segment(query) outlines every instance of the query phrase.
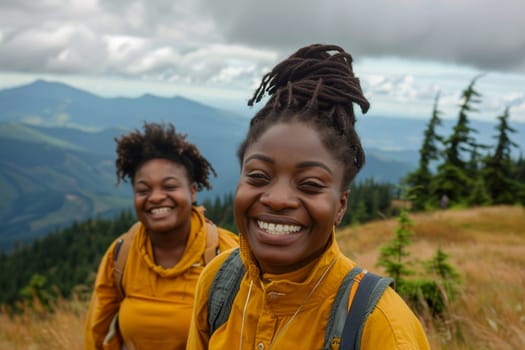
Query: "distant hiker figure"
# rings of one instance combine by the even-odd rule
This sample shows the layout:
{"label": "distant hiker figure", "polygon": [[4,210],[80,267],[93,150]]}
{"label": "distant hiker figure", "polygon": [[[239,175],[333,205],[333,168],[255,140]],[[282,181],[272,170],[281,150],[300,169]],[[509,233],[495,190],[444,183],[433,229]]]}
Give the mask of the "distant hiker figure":
{"label": "distant hiker figure", "polygon": [[444,193],[440,200],[440,208],[444,210],[445,209],[447,209],[449,200],[448,196],[445,194]]}

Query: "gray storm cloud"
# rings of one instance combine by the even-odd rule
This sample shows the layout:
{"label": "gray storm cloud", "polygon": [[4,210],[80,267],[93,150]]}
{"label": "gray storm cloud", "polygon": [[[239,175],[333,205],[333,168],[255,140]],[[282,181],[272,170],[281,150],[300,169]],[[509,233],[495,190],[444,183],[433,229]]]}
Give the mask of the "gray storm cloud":
{"label": "gray storm cloud", "polygon": [[227,81],[234,76],[260,76],[261,72],[274,64],[276,59],[289,54],[300,46],[315,42],[341,44],[357,58],[389,56],[459,64],[482,69],[525,73],[525,22],[521,17],[525,12],[525,3],[521,0],[444,0],[440,1],[420,0],[369,0],[365,1],[343,0],[324,1],[304,0],[277,1],[213,0],[161,0],[157,1],[91,0],[47,0],[43,1],[8,0],[0,2],[0,70],[37,73],[65,73],[112,74],[128,76],[153,76],[164,79],[196,79],[202,81]]}
{"label": "gray storm cloud", "polygon": [[201,8],[214,18],[217,28],[221,28],[227,40],[244,44],[278,48],[284,50],[311,42],[327,42],[341,44],[356,56],[393,56],[461,64],[481,69],[525,72],[525,22],[522,17],[525,12],[525,2],[518,0],[445,0],[441,1],[409,0],[398,1],[378,0],[357,1],[339,0],[321,2],[313,0],[290,1],[274,0],[248,2],[240,0],[215,1],[211,0],[200,0]]}

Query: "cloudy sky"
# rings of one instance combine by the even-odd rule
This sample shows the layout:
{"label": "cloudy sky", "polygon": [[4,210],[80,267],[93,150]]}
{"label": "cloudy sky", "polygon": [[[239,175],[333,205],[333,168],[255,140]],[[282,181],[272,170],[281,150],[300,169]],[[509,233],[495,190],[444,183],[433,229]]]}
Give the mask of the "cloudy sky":
{"label": "cloudy sky", "polygon": [[207,104],[248,114],[245,104],[262,75],[276,63],[302,46],[312,43],[333,43],[343,47],[354,56],[354,67],[372,104],[371,114],[429,118],[434,98],[440,91],[440,107],[445,117],[455,118],[461,90],[478,74],[486,74],[476,82],[476,88],[483,96],[482,111],[471,118],[493,120],[509,105],[512,120],[525,122],[525,1],[521,0],[325,0],[267,0],[263,1],[231,0],[0,0],[0,88],[15,86],[40,78],[65,82],[102,96],[137,96],[146,93],[168,96],[181,95]]}

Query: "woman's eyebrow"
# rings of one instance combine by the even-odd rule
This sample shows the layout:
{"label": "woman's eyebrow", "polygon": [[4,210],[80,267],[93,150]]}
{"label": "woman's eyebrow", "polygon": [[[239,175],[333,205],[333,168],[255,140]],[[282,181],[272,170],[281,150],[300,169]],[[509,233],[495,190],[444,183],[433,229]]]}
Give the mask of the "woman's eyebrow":
{"label": "woman's eyebrow", "polygon": [[253,159],[261,160],[267,162],[274,164],[276,162],[271,158],[261,154],[253,154],[246,158],[244,162],[246,163],[247,162]]}
{"label": "woman's eyebrow", "polygon": [[301,168],[320,167],[324,169],[328,172],[333,175],[333,172],[328,166],[321,162],[315,161],[306,161],[304,162],[299,163],[297,167],[300,168]]}
{"label": "woman's eyebrow", "polygon": [[[305,161],[300,163],[296,166],[299,168],[304,168],[319,167],[324,169],[328,172],[333,175],[333,171],[325,164],[323,162],[315,161]],[[245,159],[245,163],[251,160],[255,159],[267,162],[275,165],[275,161],[271,158],[267,156],[260,154],[255,154],[250,156]]]}

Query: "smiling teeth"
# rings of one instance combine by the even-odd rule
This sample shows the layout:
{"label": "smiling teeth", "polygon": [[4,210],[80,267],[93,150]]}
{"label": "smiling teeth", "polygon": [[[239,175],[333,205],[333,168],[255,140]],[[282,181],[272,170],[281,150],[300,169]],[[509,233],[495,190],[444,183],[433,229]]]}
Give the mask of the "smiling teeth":
{"label": "smiling teeth", "polygon": [[161,207],[163,208],[157,208],[151,209],[151,213],[154,214],[163,214],[168,212],[172,209],[165,207]]}
{"label": "smiling teeth", "polygon": [[265,222],[258,220],[260,221],[257,221],[259,228],[263,229],[264,230],[268,233],[274,235],[284,235],[300,231],[302,227],[297,225],[277,224]]}

